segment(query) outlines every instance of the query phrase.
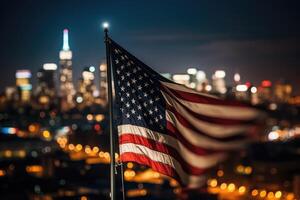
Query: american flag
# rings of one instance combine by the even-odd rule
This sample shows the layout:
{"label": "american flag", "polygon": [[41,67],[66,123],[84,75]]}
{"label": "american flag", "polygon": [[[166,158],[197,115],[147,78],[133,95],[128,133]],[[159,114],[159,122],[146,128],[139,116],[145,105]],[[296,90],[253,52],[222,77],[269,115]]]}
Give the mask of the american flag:
{"label": "american flag", "polygon": [[205,172],[209,169],[225,159],[228,151],[244,147],[249,140],[245,134],[253,124],[251,123],[261,114],[256,110],[237,102],[230,102],[222,100],[214,96],[197,92],[182,85],[177,84],[165,78],[150,68],[112,40],[109,38],[110,51],[112,62],[116,99],[117,111],[117,123],[119,138],[120,157],[122,162],[134,162],[145,165],[162,174],[175,178],[182,185],[188,187],[198,187],[203,185],[206,181]]}

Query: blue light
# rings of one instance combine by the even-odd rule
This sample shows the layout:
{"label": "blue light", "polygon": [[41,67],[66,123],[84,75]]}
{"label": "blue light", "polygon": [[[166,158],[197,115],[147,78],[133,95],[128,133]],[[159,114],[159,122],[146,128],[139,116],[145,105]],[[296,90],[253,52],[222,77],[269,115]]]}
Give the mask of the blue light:
{"label": "blue light", "polygon": [[5,134],[16,134],[17,130],[16,128],[12,127],[2,127],[1,130],[2,133]]}
{"label": "blue light", "polygon": [[90,66],[89,69],[90,72],[95,72],[95,67],[94,66]]}
{"label": "blue light", "polygon": [[70,49],[69,45],[68,34],[68,29],[64,29],[63,34],[63,49],[64,51],[68,51]]}

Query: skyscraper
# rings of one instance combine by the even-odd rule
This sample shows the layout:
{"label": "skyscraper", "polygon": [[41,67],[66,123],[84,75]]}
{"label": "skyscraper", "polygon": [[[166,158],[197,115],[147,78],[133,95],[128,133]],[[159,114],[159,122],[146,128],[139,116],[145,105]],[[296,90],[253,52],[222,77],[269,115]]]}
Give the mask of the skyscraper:
{"label": "skyscraper", "polygon": [[54,81],[55,76],[55,72],[57,68],[57,65],[54,63],[46,63],[43,65],[43,69],[39,70],[37,74],[38,82],[38,86],[37,84],[35,95],[37,96],[39,103],[44,104],[49,104],[51,100],[55,97],[56,93],[55,88],[55,79]]}
{"label": "skyscraper", "polygon": [[19,93],[19,99],[21,103],[27,103],[30,101],[31,97],[32,85],[30,84],[31,72],[28,70],[17,70],[16,75],[16,85],[18,89]]}
{"label": "skyscraper", "polygon": [[[82,77],[79,80],[78,84],[77,97],[81,97],[82,98],[82,102],[77,102],[78,98],[76,98],[76,102],[79,103],[83,103],[85,107],[86,106],[89,106],[93,104],[94,103],[95,93],[95,92],[97,89],[94,83],[95,76],[94,72],[95,72],[95,66],[85,67],[82,73]],[[80,101],[80,98],[79,99]]]}
{"label": "skyscraper", "polygon": [[102,100],[104,105],[106,105],[107,101],[107,72],[107,68],[106,64],[101,64],[99,68],[100,72],[100,85],[99,90],[100,96],[99,96],[101,100]]}
{"label": "skyscraper", "polygon": [[225,78],[226,74],[225,71],[221,70],[217,70],[217,72],[216,70],[212,77],[212,85],[213,89],[212,87],[214,93],[221,94],[225,94],[227,90],[226,87]]}
{"label": "skyscraper", "polygon": [[73,83],[72,78],[72,51],[70,50],[68,38],[68,29],[64,29],[63,34],[63,47],[59,54],[60,60],[60,80],[59,78],[60,84],[60,93],[62,104],[61,104],[63,110],[67,110],[72,107],[73,107],[74,104],[73,99],[75,92]]}

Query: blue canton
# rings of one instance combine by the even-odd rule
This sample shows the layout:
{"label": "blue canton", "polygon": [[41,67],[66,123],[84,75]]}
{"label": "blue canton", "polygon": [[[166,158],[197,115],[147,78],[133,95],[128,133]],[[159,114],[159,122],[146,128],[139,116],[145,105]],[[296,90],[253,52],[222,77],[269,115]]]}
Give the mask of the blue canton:
{"label": "blue canton", "polygon": [[150,129],[154,131],[163,132],[166,128],[165,105],[165,101],[160,91],[160,83],[158,77],[157,79],[158,74],[151,70],[140,61],[112,41],[111,50],[111,55],[115,88],[118,116],[117,125],[121,125],[128,124],[140,126]]}

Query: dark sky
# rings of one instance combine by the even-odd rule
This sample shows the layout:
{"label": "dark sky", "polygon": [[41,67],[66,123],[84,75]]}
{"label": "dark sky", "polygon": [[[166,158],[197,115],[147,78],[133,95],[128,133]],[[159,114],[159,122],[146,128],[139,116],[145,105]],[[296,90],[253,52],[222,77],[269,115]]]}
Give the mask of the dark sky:
{"label": "dark sky", "polygon": [[3,91],[5,86],[14,84],[15,80],[14,75],[16,69],[30,68],[34,73],[46,62],[58,62],[58,53],[62,46],[62,30],[67,27],[70,31],[70,46],[74,56],[74,79],[78,78],[80,72],[84,66],[93,65],[97,66],[105,56],[101,24],[105,19],[111,23],[110,33],[111,37],[155,69],[160,72],[184,72],[187,67],[195,67],[205,70],[210,77],[213,70],[224,68],[231,79],[234,72],[241,72],[242,80],[257,83],[264,79],[278,80],[284,78],[292,83],[297,88],[297,93],[300,93],[300,13],[297,1],[251,0],[222,1],[218,0],[199,0],[195,1],[185,0],[179,1],[133,0],[107,1],[95,0],[56,0],[0,0],[0,78],[0,91]]}

